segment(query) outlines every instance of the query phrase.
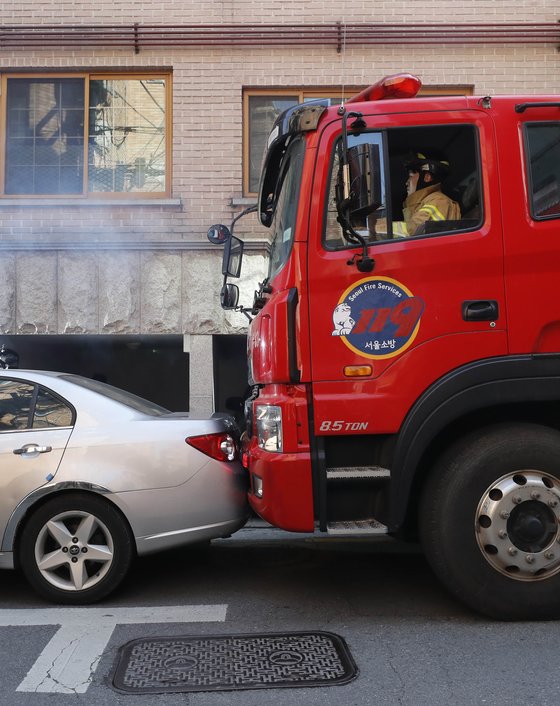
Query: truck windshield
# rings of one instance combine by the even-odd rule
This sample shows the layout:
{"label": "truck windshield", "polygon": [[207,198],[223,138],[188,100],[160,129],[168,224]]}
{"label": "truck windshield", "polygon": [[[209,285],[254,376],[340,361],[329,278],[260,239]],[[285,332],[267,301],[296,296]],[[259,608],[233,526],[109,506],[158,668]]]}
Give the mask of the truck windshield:
{"label": "truck windshield", "polygon": [[295,226],[302,172],[305,143],[303,138],[299,137],[290,143],[282,160],[278,178],[279,186],[277,190],[278,196],[270,229],[271,246],[268,279],[272,280],[278,273],[286,262],[290,254],[295,234]]}

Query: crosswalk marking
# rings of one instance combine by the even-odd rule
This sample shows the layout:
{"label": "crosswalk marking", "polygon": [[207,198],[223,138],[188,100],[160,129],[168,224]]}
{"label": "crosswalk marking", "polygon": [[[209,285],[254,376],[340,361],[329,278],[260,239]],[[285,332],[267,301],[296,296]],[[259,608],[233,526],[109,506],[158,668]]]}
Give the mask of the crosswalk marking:
{"label": "crosswalk marking", "polygon": [[117,624],[225,622],[228,604],[196,605],[121,608],[93,607],[0,610],[0,626],[60,625],[59,629],[47,645],[17,688],[18,692],[53,693],[86,693],[102,655]]}

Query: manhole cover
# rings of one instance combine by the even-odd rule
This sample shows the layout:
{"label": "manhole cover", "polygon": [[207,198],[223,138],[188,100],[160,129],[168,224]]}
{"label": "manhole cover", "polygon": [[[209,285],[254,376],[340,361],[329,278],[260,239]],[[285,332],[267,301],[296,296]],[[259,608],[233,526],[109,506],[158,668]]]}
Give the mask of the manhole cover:
{"label": "manhole cover", "polygon": [[148,638],[131,641],[121,648],[113,679],[114,688],[127,693],[149,693],[233,690],[266,688],[323,686],[346,683],[357,675],[357,669],[344,640],[339,636],[326,632],[197,637]]}

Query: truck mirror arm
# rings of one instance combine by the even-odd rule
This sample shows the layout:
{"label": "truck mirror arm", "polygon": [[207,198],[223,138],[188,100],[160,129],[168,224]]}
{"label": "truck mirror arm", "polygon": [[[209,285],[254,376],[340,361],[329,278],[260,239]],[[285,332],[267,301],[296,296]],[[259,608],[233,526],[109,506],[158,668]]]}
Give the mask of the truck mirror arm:
{"label": "truck mirror arm", "polygon": [[341,226],[344,238],[350,243],[360,245],[362,249],[361,258],[357,253],[346,263],[349,265],[356,264],[359,272],[370,272],[374,270],[375,262],[369,255],[367,242],[361,235],[354,230],[349,221],[344,207],[345,203],[349,203],[350,198],[340,201],[337,197],[337,209],[338,213],[337,220]]}
{"label": "truck mirror arm", "polygon": [[362,249],[362,256],[355,255],[347,264],[356,264],[360,272],[371,272],[374,268],[375,262],[369,255],[366,240],[352,227],[349,216],[350,205],[353,197],[350,181],[350,175],[347,120],[352,117],[356,118],[351,128],[357,131],[365,126],[362,113],[351,111],[344,113],[342,120],[342,145],[341,156],[342,178],[336,189],[337,222],[341,225],[343,236],[349,243],[360,245]]}

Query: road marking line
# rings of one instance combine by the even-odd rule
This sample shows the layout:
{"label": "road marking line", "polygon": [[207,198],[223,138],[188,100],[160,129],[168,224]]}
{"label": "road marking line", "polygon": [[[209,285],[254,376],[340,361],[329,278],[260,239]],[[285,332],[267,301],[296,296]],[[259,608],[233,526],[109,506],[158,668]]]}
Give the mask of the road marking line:
{"label": "road marking line", "polygon": [[86,693],[101,656],[113,633],[114,625],[89,625],[86,632],[77,633],[77,625],[61,626],[15,691],[21,692],[74,693]]}
{"label": "road marking line", "polygon": [[117,624],[179,623],[202,622],[225,622],[228,604],[134,608],[63,608],[0,610],[0,626],[60,625],[59,629],[47,645],[16,690],[21,692],[76,693],[86,693],[98,664]]}

